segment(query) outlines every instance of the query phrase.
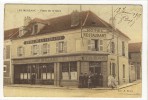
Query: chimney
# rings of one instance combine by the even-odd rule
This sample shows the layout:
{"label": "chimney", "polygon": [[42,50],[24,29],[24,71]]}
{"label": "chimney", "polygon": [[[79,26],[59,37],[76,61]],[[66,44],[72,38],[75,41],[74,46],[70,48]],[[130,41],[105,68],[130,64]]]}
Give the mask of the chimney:
{"label": "chimney", "polygon": [[115,30],[116,26],[116,21],[115,17],[112,17],[109,19],[109,23]]}
{"label": "chimney", "polygon": [[79,21],[80,17],[79,16],[79,12],[76,10],[74,10],[71,14],[71,27],[73,27],[78,26],[80,22]]}
{"label": "chimney", "polygon": [[28,16],[27,15],[24,19],[24,26],[30,25],[29,24],[29,23],[31,20],[32,19]]}

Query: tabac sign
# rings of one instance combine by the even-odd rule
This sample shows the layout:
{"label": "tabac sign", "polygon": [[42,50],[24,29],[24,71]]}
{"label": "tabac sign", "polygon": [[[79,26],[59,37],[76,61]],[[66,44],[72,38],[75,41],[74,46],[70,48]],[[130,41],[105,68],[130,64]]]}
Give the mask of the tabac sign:
{"label": "tabac sign", "polygon": [[108,31],[109,30],[105,29],[90,27],[92,28],[86,28],[82,29],[82,34],[83,38],[106,38],[106,34]]}

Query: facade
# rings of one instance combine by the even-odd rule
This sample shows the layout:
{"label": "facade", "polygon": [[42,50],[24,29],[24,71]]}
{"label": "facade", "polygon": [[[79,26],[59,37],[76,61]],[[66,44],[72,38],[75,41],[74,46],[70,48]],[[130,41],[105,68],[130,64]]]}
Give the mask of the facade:
{"label": "facade", "polygon": [[35,84],[45,84],[59,86],[78,86],[79,79],[80,73],[84,73],[88,74],[93,73],[102,73],[103,77],[103,87],[107,87],[108,77],[110,75],[116,75],[119,84],[129,83],[129,77],[128,54],[128,43],[129,39],[127,36],[117,29],[113,29],[112,25],[104,21],[97,16],[91,11],[87,11],[79,12],[75,11],[68,15],[62,16],[55,18],[45,20],[36,18],[30,21],[30,17],[25,18],[24,26],[18,29],[19,35],[12,39],[12,44],[11,51],[12,63],[11,67],[13,84],[30,84],[31,75],[34,74],[35,76]]}
{"label": "facade", "polygon": [[129,57],[130,71],[130,82],[136,81],[137,80],[142,79],[142,70],[141,59],[142,55],[141,57],[142,43],[140,42],[138,43],[130,43],[129,46]]}
{"label": "facade", "polygon": [[4,53],[3,57],[4,61],[3,71],[4,81],[4,85],[9,84],[13,83],[12,82],[12,78],[11,74],[12,70],[11,67],[12,69],[11,64],[11,49],[12,43],[11,38],[12,38],[18,35],[17,33],[16,35],[17,29],[13,29],[5,31],[4,40],[4,51],[3,49]]}

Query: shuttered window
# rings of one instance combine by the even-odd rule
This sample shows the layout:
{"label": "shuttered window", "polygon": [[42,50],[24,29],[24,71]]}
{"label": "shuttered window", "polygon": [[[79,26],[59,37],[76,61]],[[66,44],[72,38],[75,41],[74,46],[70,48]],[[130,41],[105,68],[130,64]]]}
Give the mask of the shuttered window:
{"label": "shuttered window", "polygon": [[34,55],[39,55],[40,50],[39,45],[32,45],[31,48],[31,54]]}
{"label": "shuttered window", "polygon": [[25,48],[21,46],[20,45],[17,49],[17,56],[20,57],[25,55]]}
{"label": "shuttered window", "polygon": [[59,42],[56,44],[56,49],[57,53],[66,53],[67,51],[67,42],[63,41]]}
{"label": "shuttered window", "polygon": [[88,40],[88,50],[91,51],[103,51],[103,40],[99,40],[93,39],[92,40]]}

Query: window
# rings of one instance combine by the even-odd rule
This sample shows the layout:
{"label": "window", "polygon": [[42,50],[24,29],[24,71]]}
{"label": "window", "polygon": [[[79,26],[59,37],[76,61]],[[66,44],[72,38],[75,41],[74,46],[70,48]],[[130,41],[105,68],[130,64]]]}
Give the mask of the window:
{"label": "window", "polygon": [[34,25],[34,33],[36,34],[38,31],[38,25]]}
{"label": "window", "polygon": [[3,72],[7,72],[6,71],[7,66],[5,64],[4,66],[3,69],[4,67]]}
{"label": "window", "polygon": [[64,50],[64,42],[59,42],[59,52],[63,52]]}
{"label": "window", "polygon": [[62,69],[62,79],[65,80],[77,80],[77,67],[76,62],[69,62],[71,63],[67,62],[63,62],[65,63],[61,63]]}
{"label": "window", "polygon": [[122,43],[122,56],[125,56],[125,44],[123,40]]}
{"label": "window", "polygon": [[4,47],[3,52],[4,54],[3,53],[3,58],[6,59],[6,48]]}
{"label": "window", "polygon": [[46,54],[50,53],[49,52],[50,45],[46,43],[44,45],[43,43],[43,48],[40,49],[43,49],[43,52],[41,53]]}
{"label": "window", "polygon": [[62,42],[58,42],[56,45],[56,49],[57,53],[63,53],[67,51],[67,43],[63,41]]}
{"label": "window", "polygon": [[89,40],[88,46],[88,50],[95,51],[103,51],[103,40],[99,40],[91,39],[93,40]]}
{"label": "window", "polygon": [[123,78],[125,78],[125,65],[123,63]]}
{"label": "window", "polygon": [[112,63],[112,75],[115,75],[115,63]]}
{"label": "window", "polygon": [[7,45],[5,49],[6,57],[6,59],[9,59],[10,57],[10,45]]}
{"label": "window", "polygon": [[115,53],[115,43],[113,42],[111,42],[110,47],[111,53]]}
{"label": "window", "polygon": [[34,55],[40,54],[39,53],[39,45],[33,45],[31,48],[31,54]]}
{"label": "window", "polygon": [[24,48],[21,46],[17,48],[17,55],[20,57],[24,55]]}
{"label": "window", "polygon": [[54,68],[53,64],[46,64],[41,66],[42,68],[42,79],[45,80],[50,79],[50,80],[54,79]]}
{"label": "window", "polygon": [[115,63],[111,63],[110,61],[110,75],[115,75]]}

